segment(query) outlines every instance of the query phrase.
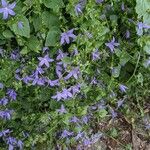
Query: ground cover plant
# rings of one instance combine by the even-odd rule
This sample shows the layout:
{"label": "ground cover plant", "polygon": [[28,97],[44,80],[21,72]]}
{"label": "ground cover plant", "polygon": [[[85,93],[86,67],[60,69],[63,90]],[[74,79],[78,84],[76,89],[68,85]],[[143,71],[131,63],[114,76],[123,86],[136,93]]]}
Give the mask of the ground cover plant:
{"label": "ground cover plant", "polygon": [[[150,105],[149,101],[150,95],[150,0],[15,0],[1,0],[0,7],[0,112],[0,150],[18,150],[16,149],[33,150],[85,150],[94,147],[93,144],[99,141],[106,141],[106,137],[120,144],[120,149],[126,150],[137,149],[132,136],[132,142],[121,141],[121,131],[126,130],[129,132],[139,125],[145,131],[143,137],[148,143],[150,132]],[[128,124],[126,129],[121,125]]]}

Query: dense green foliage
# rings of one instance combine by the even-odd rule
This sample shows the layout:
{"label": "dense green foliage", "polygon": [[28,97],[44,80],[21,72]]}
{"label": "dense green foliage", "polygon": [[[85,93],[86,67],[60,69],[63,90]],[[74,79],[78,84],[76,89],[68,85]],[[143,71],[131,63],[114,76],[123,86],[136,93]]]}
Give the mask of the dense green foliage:
{"label": "dense green foliage", "polygon": [[[24,149],[42,149],[51,150],[60,147],[65,150],[78,146],[85,147],[88,145],[85,140],[92,140],[97,134],[101,136],[101,132],[96,134],[95,126],[107,118],[115,118],[118,112],[125,116],[131,121],[144,117],[144,106],[148,101],[150,93],[150,32],[149,28],[150,24],[150,0],[105,0],[99,3],[94,0],[83,1],[73,0],[17,0],[16,5],[14,9],[15,15],[4,19],[2,12],[0,18],[0,81],[4,86],[0,91],[0,99],[8,96],[7,92],[9,88],[14,89],[17,94],[17,100],[9,100],[8,105],[0,105],[0,111],[8,109],[13,111],[11,120],[5,120],[0,116],[0,132],[9,128],[12,132],[7,135],[23,141]],[[39,57],[44,57],[47,53],[54,61],[50,62],[50,67],[43,66],[44,73],[38,75],[44,80],[44,84],[29,82],[26,84],[23,79],[28,76],[34,73],[39,63]],[[80,85],[79,89],[68,99],[63,99],[57,100],[52,97],[58,92],[76,85]],[[73,41],[70,37],[70,43],[61,44],[62,33],[69,31],[74,28],[73,34],[77,36]],[[5,138],[0,136],[0,149],[7,149],[8,145]],[[49,86],[46,79],[54,80],[59,78],[59,86]],[[58,77],[56,70],[58,63],[64,64],[61,77]],[[114,46],[113,53],[107,44],[114,38],[118,45]],[[76,73],[66,81],[64,77],[75,68],[77,68]],[[69,53],[60,60],[57,59],[59,49],[64,53]],[[68,136],[63,138],[61,135],[64,130],[74,132]],[[75,116],[81,121],[76,123],[70,122],[70,119]],[[75,8],[77,4],[81,4],[82,12],[76,12]],[[79,132],[84,132],[84,138],[75,139]],[[61,114],[58,109],[63,105],[67,112]],[[137,24],[143,23],[141,29]],[[92,55],[96,53],[97,59]],[[75,56],[75,50],[79,51]],[[123,104],[119,105],[122,99]],[[10,0],[9,3],[14,2]]]}

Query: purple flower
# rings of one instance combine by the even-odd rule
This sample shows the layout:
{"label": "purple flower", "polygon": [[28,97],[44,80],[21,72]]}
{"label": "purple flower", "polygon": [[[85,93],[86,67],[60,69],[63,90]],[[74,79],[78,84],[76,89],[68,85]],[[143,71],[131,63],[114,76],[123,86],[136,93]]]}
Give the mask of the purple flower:
{"label": "purple flower", "polygon": [[124,93],[126,93],[126,90],[129,88],[125,86],[126,85],[120,84],[119,87],[120,91]]}
{"label": "purple flower", "polygon": [[105,0],[96,0],[96,3],[99,4],[103,2]]}
{"label": "purple flower", "polygon": [[70,38],[74,40],[75,40],[76,37],[73,33],[74,29],[72,29],[68,31],[61,34],[61,45],[65,44],[65,43],[69,44],[70,42]]}
{"label": "purple flower", "polygon": [[67,53],[63,53],[59,48],[58,54],[56,58],[56,60],[61,60],[69,54]]}
{"label": "purple flower", "polygon": [[117,109],[121,107],[123,105],[124,99],[122,101],[122,99],[118,101],[117,104]]}
{"label": "purple flower", "polygon": [[26,76],[23,78],[23,82],[27,84],[31,81],[33,80],[33,78],[29,76]]}
{"label": "purple flower", "polygon": [[35,76],[38,77],[39,73],[40,75],[44,73],[43,69],[41,67],[37,67],[35,72]]}
{"label": "purple flower", "polygon": [[121,5],[121,10],[124,11],[125,10],[125,6],[123,1]]}
{"label": "purple flower", "polygon": [[91,82],[90,84],[95,85],[98,83],[97,79],[94,77]]}
{"label": "purple flower", "polygon": [[75,12],[77,16],[82,13],[83,8],[81,4],[80,3],[76,5],[75,8]]}
{"label": "purple flower", "polygon": [[93,53],[92,51],[92,60],[94,61],[100,59],[100,53],[97,48]]}
{"label": "purple flower", "polygon": [[0,89],[3,89],[4,86],[1,82],[0,85]]}
{"label": "purple flower", "polygon": [[73,135],[73,132],[72,132],[65,130],[64,130],[61,135],[61,138],[65,138]]}
{"label": "purple flower", "polygon": [[110,112],[113,120],[115,117],[117,117],[117,113],[113,110],[115,109],[110,108]]}
{"label": "purple flower", "polygon": [[33,80],[32,85],[37,85],[35,84],[42,86],[40,85],[45,85],[45,79],[43,78],[39,78],[37,77]]}
{"label": "purple flower", "polygon": [[23,23],[24,22],[20,21],[18,23],[18,28],[21,29],[23,28]]}
{"label": "purple flower", "polygon": [[80,120],[75,116],[73,116],[70,120],[70,122],[74,123],[78,123]]}
{"label": "purple flower", "polygon": [[62,76],[62,72],[63,70],[61,66],[60,65],[56,65],[56,73],[59,78],[63,77]]}
{"label": "purple flower", "polygon": [[85,140],[84,138],[83,145],[86,146],[90,146],[92,144],[90,140],[91,139],[86,138]]}
{"label": "purple flower", "polygon": [[150,130],[150,124],[146,124],[145,126],[146,130]]}
{"label": "purple flower", "polygon": [[47,47],[43,47],[42,50],[44,52],[48,51],[50,49]]}
{"label": "purple flower", "polygon": [[76,137],[74,138],[77,140],[83,138],[84,134],[84,132],[79,131]]}
{"label": "purple flower", "polygon": [[57,94],[51,97],[53,99],[57,99],[57,101],[60,101],[62,98],[62,93],[57,91]]}
{"label": "purple flower", "polygon": [[125,37],[126,35],[126,39],[130,38],[130,31],[128,30],[126,30]]}
{"label": "purple flower", "polygon": [[47,81],[48,83],[51,87],[55,86],[59,86],[59,80],[57,79],[55,80],[49,80]]}
{"label": "purple flower", "polygon": [[8,104],[8,99],[4,97],[4,99],[3,97],[0,101],[0,105],[3,105],[4,106]]}
{"label": "purple flower", "polygon": [[115,38],[113,36],[113,38],[109,43],[105,43],[106,46],[110,49],[112,53],[114,53],[115,45],[116,47],[120,45],[120,44],[115,42]]}
{"label": "purple flower", "polygon": [[72,98],[73,96],[71,92],[70,93],[70,89],[68,89],[64,88],[62,92],[62,97],[63,99]]}
{"label": "purple flower", "polygon": [[4,130],[0,132],[0,137],[4,137],[11,132],[8,128],[7,130]]}
{"label": "purple flower", "polygon": [[57,113],[58,112],[61,114],[67,113],[67,112],[63,104],[62,104],[60,109],[57,109]]}
{"label": "purple flower", "polygon": [[76,47],[71,54],[73,56],[79,55],[77,54],[79,53]]}
{"label": "purple flower", "polygon": [[87,124],[89,119],[87,116],[83,116],[82,119],[83,123]]}
{"label": "purple flower", "polygon": [[40,60],[39,66],[43,66],[45,64],[49,69],[49,62],[53,62],[54,60],[49,58],[49,56],[47,55],[43,56],[45,57],[41,57],[37,58]]}
{"label": "purple flower", "polygon": [[16,145],[17,143],[17,142],[16,138],[12,137],[9,137],[5,140],[7,140],[7,144],[12,145]]}
{"label": "purple flower", "polygon": [[0,111],[0,116],[2,119],[9,120],[11,119],[11,116],[13,111],[11,110],[6,110],[4,111]]}
{"label": "purple flower", "polygon": [[13,60],[19,60],[20,56],[20,55],[18,50],[14,50],[11,54],[10,58]]}
{"label": "purple flower", "polygon": [[8,15],[10,15],[14,16],[15,14],[16,13],[12,10],[15,8],[16,4],[16,2],[12,3],[13,4],[8,4],[5,0],[1,0],[2,9],[1,7],[0,9],[0,13],[3,13],[3,19],[7,19],[8,17]]}
{"label": "purple flower", "polygon": [[17,145],[20,149],[21,150],[23,149],[23,142],[20,140],[18,140]]}
{"label": "purple flower", "polygon": [[80,74],[79,67],[74,68],[71,72],[70,70],[69,74],[63,79],[67,80],[71,78],[72,76],[76,79],[78,79],[78,75]]}
{"label": "purple flower", "polygon": [[74,96],[75,94],[80,92],[80,86],[81,88],[80,84],[76,85],[71,87],[71,89]]}
{"label": "purple flower", "polygon": [[143,29],[150,29],[150,25],[145,24],[141,22],[138,22],[137,25],[137,33],[139,36],[143,35]]}
{"label": "purple flower", "polygon": [[13,100],[16,100],[17,93],[12,89],[8,89],[7,92],[7,94],[9,97],[10,98]]}
{"label": "purple flower", "polygon": [[14,146],[10,144],[9,143],[9,148],[7,149],[11,150],[14,150]]}

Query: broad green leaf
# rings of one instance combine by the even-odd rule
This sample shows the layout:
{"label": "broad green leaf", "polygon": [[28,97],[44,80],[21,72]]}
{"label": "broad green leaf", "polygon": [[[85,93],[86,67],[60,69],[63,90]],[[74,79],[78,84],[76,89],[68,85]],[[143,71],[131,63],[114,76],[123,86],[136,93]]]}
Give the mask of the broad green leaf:
{"label": "broad green leaf", "polygon": [[42,21],[44,25],[48,28],[51,28],[53,26],[59,26],[60,22],[58,16],[54,14],[47,11],[46,11],[42,13]]}
{"label": "broad green leaf", "polygon": [[41,49],[41,45],[39,41],[35,36],[31,36],[31,38],[27,40],[26,45],[27,46],[29,50],[36,52],[39,52]]}
{"label": "broad green leaf", "polygon": [[136,0],[136,5],[135,10],[136,8],[136,13],[138,14],[138,18],[142,18],[143,17],[144,24],[145,23],[150,24],[150,18],[149,20],[150,16],[150,13],[148,12],[150,9],[150,0]]}
{"label": "broad green leaf", "polygon": [[7,39],[14,37],[13,33],[9,30],[5,30],[3,33],[3,36]]}
{"label": "broad green leaf", "polygon": [[40,16],[36,15],[33,17],[33,23],[35,31],[36,32],[40,30],[42,26],[42,20]]}
{"label": "broad green leaf", "polygon": [[58,9],[57,10],[60,8],[64,7],[64,5],[63,0],[43,0],[44,5],[48,8],[50,8],[54,10]]}
{"label": "broad green leaf", "polygon": [[60,29],[55,27],[51,29],[50,29],[47,35],[46,40],[45,46],[55,46],[57,42],[59,39],[60,33]]}
{"label": "broad green leaf", "polygon": [[[17,19],[16,18],[14,25],[13,23],[11,27],[10,27],[16,35],[24,36],[25,37],[29,38],[30,36],[30,28],[28,19],[24,16],[20,16],[16,17]],[[23,27],[21,28],[18,27],[18,23],[21,22]]]}

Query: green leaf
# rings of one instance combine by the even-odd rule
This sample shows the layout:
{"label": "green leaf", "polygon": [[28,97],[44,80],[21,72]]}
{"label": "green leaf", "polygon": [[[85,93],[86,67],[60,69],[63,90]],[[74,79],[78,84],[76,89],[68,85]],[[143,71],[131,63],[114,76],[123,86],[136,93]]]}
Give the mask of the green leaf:
{"label": "green leaf", "polygon": [[[30,28],[28,19],[24,16],[20,16],[16,17],[17,19],[16,18],[14,25],[13,23],[11,27],[10,27],[16,35],[24,36],[25,37],[29,38],[30,36]],[[22,28],[19,28],[18,25],[19,22],[21,22],[23,26]]]}
{"label": "green leaf", "polygon": [[53,26],[59,26],[60,24],[59,17],[56,15],[47,11],[46,11],[42,13],[42,20],[43,24],[48,28],[51,28]]}
{"label": "green leaf", "polygon": [[150,13],[148,12],[150,9],[150,0],[136,0],[136,5],[135,10],[136,8],[136,13],[138,14],[138,18],[142,18],[143,17],[144,24],[145,23],[150,24],[150,18],[149,20],[150,16]]}
{"label": "green leaf", "polygon": [[106,117],[106,116],[108,112],[104,109],[102,109],[99,111],[98,112],[99,117],[103,118]]}
{"label": "green leaf", "polygon": [[53,29],[50,29],[47,35],[46,39],[45,46],[55,46],[58,40],[59,40],[60,32],[61,32],[59,28],[55,27],[51,28]]}
{"label": "green leaf", "polygon": [[121,68],[120,64],[119,66],[113,68],[112,75],[115,79],[116,78],[119,77]]}
{"label": "green leaf", "polygon": [[43,0],[44,5],[48,8],[50,8],[54,10],[58,9],[57,10],[60,8],[64,7],[64,5],[63,0]]}
{"label": "green leaf", "polygon": [[36,15],[33,17],[33,23],[35,31],[36,32],[40,30],[42,26],[42,20],[40,16]]}
{"label": "green leaf", "polygon": [[13,33],[9,30],[5,30],[3,33],[3,36],[8,39],[14,37]]}
{"label": "green leaf", "polygon": [[41,49],[41,45],[39,41],[35,36],[31,36],[31,38],[27,40],[26,45],[27,46],[29,50],[36,52],[39,52]]}

